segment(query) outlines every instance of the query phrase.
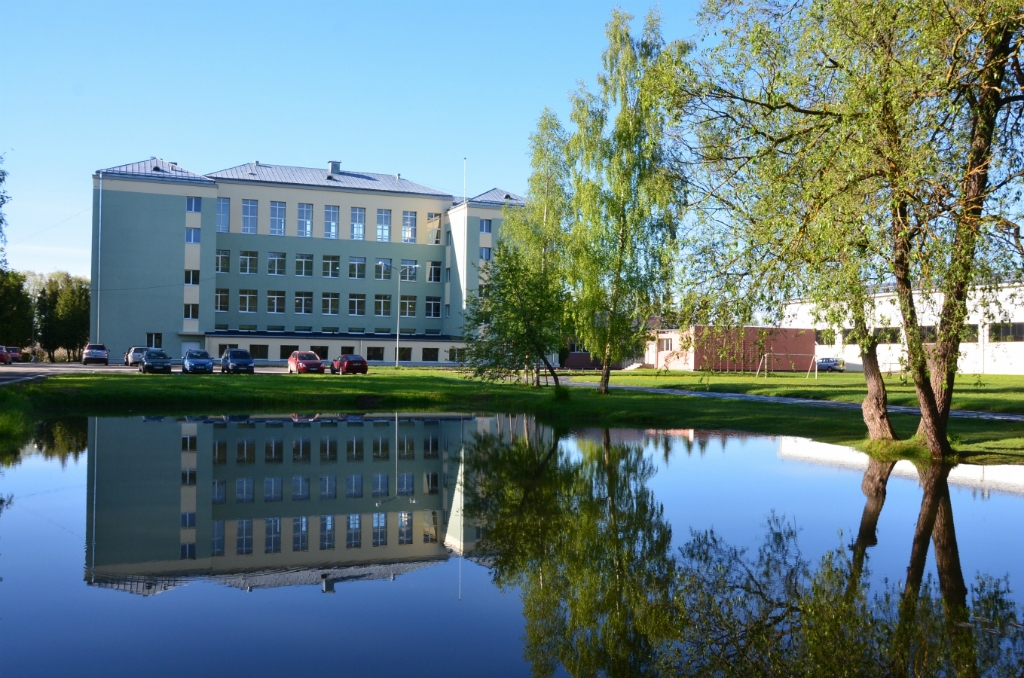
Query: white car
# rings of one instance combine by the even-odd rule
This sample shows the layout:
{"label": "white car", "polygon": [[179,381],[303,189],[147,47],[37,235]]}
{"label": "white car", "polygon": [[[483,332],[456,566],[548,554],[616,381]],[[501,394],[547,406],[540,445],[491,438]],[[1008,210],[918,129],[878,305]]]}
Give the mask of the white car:
{"label": "white car", "polygon": [[82,364],[87,366],[90,362],[97,363],[101,363],[105,365],[109,365],[109,353],[105,345],[101,344],[88,344],[85,348],[82,355]]}
{"label": "white car", "polygon": [[826,358],[818,360],[817,367],[818,371],[831,372],[835,371],[840,372],[845,372],[845,361],[841,359],[831,358]]}

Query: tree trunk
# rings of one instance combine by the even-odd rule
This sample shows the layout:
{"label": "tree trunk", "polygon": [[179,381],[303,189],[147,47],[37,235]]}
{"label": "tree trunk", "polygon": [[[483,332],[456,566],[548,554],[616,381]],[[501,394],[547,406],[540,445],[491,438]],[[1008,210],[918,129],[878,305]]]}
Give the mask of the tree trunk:
{"label": "tree trunk", "polygon": [[867,548],[877,544],[876,530],[878,520],[886,498],[886,488],[889,477],[896,463],[883,461],[872,458],[862,480],[862,490],[867,499],[862,515],[857,539],[852,548],[853,552],[853,560],[851,570],[851,591],[859,582],[863,568]]}
{"label": "tree trunk", "polygon": [[602,369],[599,390],[599,394],[607,394],[609,390],[610,372],[611,363],[610,354],[610,345],[608,345],[605,351],[605,355],[602,364]]}
{"label": "tree trunk", "polygon": [[863,314],[859,314],[855,321],[855,329],[860,337],[859,343],[867,389],[867,394],[862,404],[862,413],[871,440],[898,440],[887,413],[887,390],[879,366],[877,354],[877,340],[869,335]]}
{"label": "tree trunk", "polygon": [[542,354],[541,358],[547,370],[553,378],[554,384],[557,388],[559,385],[559,381],[557,373],[555,369],[546,356]]}
{"label": "tree trunk", "polygon": [[918,521],[915,530],[904,593],[905,598],[916,598],[922,581],[930,542],[943,494],[943,487],[948,497],[947,479],[951,466],[934,460],[921,475],[923,495]]}

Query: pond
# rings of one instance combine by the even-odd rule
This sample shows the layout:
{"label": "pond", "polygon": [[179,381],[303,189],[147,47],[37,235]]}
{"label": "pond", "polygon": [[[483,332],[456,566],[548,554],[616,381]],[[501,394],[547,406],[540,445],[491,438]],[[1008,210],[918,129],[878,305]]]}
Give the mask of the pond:
{"label": "pond", "polygon": [[285,672],[361,675],[611,675],[805,673],[895,673],[912,664],[939,675],[971,667],[1019,674],[1024,636],[1019,614],[1024,567],[1019,545],[1024,516],[1024,466],[947,466],[873,461],[856,451],[806,440],[690,430],[552,430],[528,416],[384,413],[68,419],[38,422],[35,442],[8,460],[0,478],[0,648],[5,675],[266,675]]}

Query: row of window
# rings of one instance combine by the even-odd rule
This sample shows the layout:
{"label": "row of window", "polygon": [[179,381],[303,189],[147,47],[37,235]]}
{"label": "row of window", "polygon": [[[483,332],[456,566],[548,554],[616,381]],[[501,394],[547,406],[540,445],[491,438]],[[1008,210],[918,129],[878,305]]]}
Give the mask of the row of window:
{"label": "row of window", "polygon": [[[281,477],[265,477],[263,485],[263,502],[283,501],[283,481]],[[308,501],[310,497],[310,480],[308,476],[296,475],[291,478],[291,501]],[[235,502],[240,503],[252,503],[254,499],[254,479],[248,477],[235,479]],[[363,498],[363,474],[348,474],[345,479],[345,498]],[[319,499],[324,500],[332,500],[337,498],[336,475],[324,475],[319,478]],[[371,475],[372,483],[372,497],[390,497],[389,477],[388,473],[375,473]],[[415,474],[410,472],[397,473],[397,496],[411,496],[415,494]],[[221,479],[212,480],[212,504],[226,504],[227,488],[226,481]],[[433,495],[438,493],[438,474],[434,472],[424,472],[423,494]],[[183,472],[183,479],[190,469]]]}
{"label": "row of window", "polygon": [[[401,259],[399,269],[399,279],[404,282],[417,282],[419,268],[427,268],[426,282],[442,283],[442,261],[429,261],[421,266],[417,260]],[[255,251],[239,251],[238,269],[240,274],[254,275],[259,273],[259,253]],[[287,254],[280,252],[269,252],[267,256],[267,275],[287,276]],[[313,277],[314,263],[314,254],[294,254],[294,274],[299,277]],[[322,255],[321,260],[321,275],[325,278],[340,278],[341,257],[337,255]],[[366,279],[367,267],[367,258],[351,256],[348,261],[348,279]],[[392,280],[392,258],[373,258],[374,280]],[[231,251],[224,249],[217,249],[215,259],[215,272],[220,273],[231,273]],[[194,271],[194,282],[190,282],[189,272],[186,272],[186,284],[199,284],[198,271]],[[450,268],[445,271],[445,281],[450,280]]]}
{"label": "row of window", "polygon": [[[255,463],[256,443],[255,439],[240,439],[235,442],[236,462],[243,465]],[[284,440],[279,438],[265,440],[264,451],[264,463],[284,463]],[[332,463],[338,460],[339,443],[336,437],[326,437],[319,440],[319,453],[321,463]],[[295,438],[292,443],[292,462],[297,463],[307,463],[311,461],[312,444],[310,438]],[[398,459],[404,461],[415,461],[415,439],[411,436],[398,436],[395,442]],[[364,458],[364,439],[360,437],[352,437],[345,441],[347,462],[361,462]],[[372,460],[377,461],[389,460],[391,437],[379,436],[372,439]],[[424,460],[439,459],[440,443],[439,438],[435,436],[422,438],[422,454]],[[214,440],[213,445],[213,465],[227,464],[228,444],[227,440]],[[194,437],[183,437],[183,451],[194,451]],[[193,440],[191,449],[186,450],[184,446],[189,439]],[[183,470],[183,483],[186,481]]]}
{"label": "row of window", "polygon": [[[1024,342],[1024,323],[994,323],[988,325],[988,341],[993,342]],[[876,344],[903,344],[903,333],[900,327],[883,327],[872,329],[872,336]],[[961,339],[961,343],[979,343],[979,324],[968,324]],[[830,345],[834,344],[836,333],[832,330],[815,330],[815,340],[817,344]],[[937,339],[937,326],[920,326],[920,335],[923,343],[935,343]],[[845,328],[842,332],[843,344],[851,343],[853,330]]]}
{"label": "row of window", "polygon": [[[258,230],[259,200],[243,199],[241,207],[241,233],[256,234]],[[281,236],[285,235],[287,216],[287,204],[281,201],[270,201],[269,226],[271,235]],[[312,227],[314,207],[312,203],[298,203],[295,214],[296,222],[296,233],[298,237],[312,237]],[[366,236],[366,208],[353,206],[350,210],[350,237],[354,240],[364,240]],[[340,206],[324,205],[324,237],[331,239],[339,238]],[[376,241],[391,242],[392,209],[376,209]],[[417,211],[402,211],[402,242],[417,243]],[[230,198],[217,198],[216,227],[218,232],[230,232]],[[427,221],[430,228],[428,243],[440,245],[440,213],[427,213]],[[189,212],[201,212],[201,197],[187,197],[186,208]]]}
{"label": "row of window", "polygon": [[[299,291],[293,293],[293,313],[304,315],[313,314],[314,304],[314,292]],[[259,292],[254,289],[240,289],[238,295],[238,312],[243,313],[257,313]],[[286,312],[286,292],[282,290],[267,290],[266,295],[266,313],[281,314]],[[340,294],[335,292],[321,292],[321,315],[340,315]],[[373,299],[373,315],[379,317],[389,317],[392,313],[392,294],[374,294]],[[365,316],[367,312],[367,294],[351,293],[348,297],[348,316]],[[398,316],[403,317],[417,317],[418,296],[414,295],[401,295],[399,300]],[[226,288],[216,288],[214,298],[215,312],[230,312],[230,291]],[[424,318],[441,318],[441,297],[427,296],[424,300]],[[198,318],[198,304],[185,304],[185,318]]]}
{"label": "row of window", "polygon": [[[253,519],[238,519],[236,523],[236,540],[235,551],[237,555],[249,555],[253,553]],[[264,518],[264,553],[279,553],[281,549],[281,517]],[[309,550],[309,519],[304,516],[292,517],[292,551],[302,552]],[[319,519],[319,550],[333,550],[335,546],[335,515],[321,515]],[[362,516],[358,514],[345,515],[346,548],[362,548]],[[387,546],[387,513],[382,513],[371,513],[372,547]],[[413,512],[397,512],[399,546],[413,544]],[[219,520],[211,523],[211,556],[225,556],[225,521]],[[422,538],[424,544],[437,543],[438,524],[436,511],[426,511],[424,517]],[[181,559],[195,559],[195,544],[181,544]]]}

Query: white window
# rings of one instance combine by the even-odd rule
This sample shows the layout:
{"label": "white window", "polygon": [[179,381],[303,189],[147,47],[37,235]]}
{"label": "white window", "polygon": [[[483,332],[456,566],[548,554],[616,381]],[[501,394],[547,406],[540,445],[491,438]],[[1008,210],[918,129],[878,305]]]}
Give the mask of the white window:
{"label": "white window", "polygon": [[245,555],[252,554],[252,550],[253,532],[251,519],[239,519],[237,523],[236,552],[239,555]]}
{"label": "white window", "polygon": [[336,477],[332,475],[320,476],[320,499],[335,499],[337,495],[336,484]]}
{"label": "white window", "polygon": [[441,297],[431,297],[427,296],[425,300],[425,316],[428,318],[441,318]]}
{"label": "white window", "polygon": [[410,495],[414,494],[414,474],[404,472],[398,474],[398,495]]}
{"label": "white window", "polygon": [[340,297],[339,293],[324,292],[322,295],[322,315],[338,315],[339,311],[339,301]]}
{"label": "white window", "polygon": [[492,224],[492,220],[488,219],[480,219],[480,233],[491,233]]}
{"label": "white window", "polygon": [[375,316],[391,316],[391,294],[375,294]]}
{"label": "white window", "polygon": [[257,290],[251,289],[243,289],[239,291],[239,311],[243,313],[257,313]]}
{"label": "white window", "polygon": [[365,208],[359,207],[353,207],[351,210],[351,240],[364,240],[365,236]]}
{"label": "white window", "polygon": [[409,545],[413,543],[412,530],[412,512],[398,512],[398,541],[399,545]]}
{"label": "white window", "polygon": [[361,548],[361,516],[358,514],[349,514],[347,523],[346,548]]}
{"label": "white window", "polygon": [[216,520],[211,522],[211,556],[223,556],[225,553],[224,520]]}
{"label": "white window", "polygon": [[363,494],[362,474],[353,474],[346,477],[346,498],[361,498]]}
{"label": "white window", "polygon": [[304,501],[309,499],[309,478],[302,476],[293,476],[292,481],[292,501]]}
{"label": "white window", "polygon": [[297,237],[312,237],[312,226],[313,204],[308,204],[298,203],[298,209],[297,232]]}
{"label": "white window", "polygon": [[308,551],[308,522],[305,516],[293,517],[293,551]]}
{"label": "white window", "polygon": [[479,256],[481,260],[487,261],[491,261],[491,248],[487,247],[479,247]]}
{"label": "white window", "polygon": [[230,273],[230,250],[222,249],[216,249],[215,266],[215,273]]}
{"label": "white window", "polygon": [[276,291],[268,291],[267,296],[267,313],[281,314],[285,312],[285,291],[281,290]]}
{"label": "white window", "polygon": [[437,245],[441,244],[441,213],[431,213],[427,212],[427,221],[428,229],[427,240],[428,244],[433,244]]}
{"label": "white window", "polygon": [[366,294],[349,294],[349,316],[361,316],[365,315],[366,298]]}
{"label": "white window", "polygon": [[391,258],[377,258],[375,264],[375,280],[391,280]]}
{"label": "white window", "polygon": [[313,302],[313,292],[295,292],[295,314],[312,314]]}
{"label": "white window", "polygon": [[416,234],[417,228],[417,214],[413,211],[403,211],[402,232],[402,241],[406,243],[415,243],[417,240]]}
{"label": "white window", "polygon": [[402,295],[400,299],[399,315],[402,317],[416,317],[416,296]]}
{"label": "white window", "polygon": [[286,202],[271,201],[270,206],[270,235],[281,236],[285,235],[286,207]]}
{"label": "white window", "polygon": [[450,304],[445,304],[445,317],[450,317],[451,313],[450,308]]}
{"label": "white window", "polygon": [[279,477],[266,477],[264,481],[264,502],[277,502],[282,501],[282,479]]}
{"label": "white window", "polygon": [[387,513],[372,513],[372,546],[387,546]]}
{"label": "white window", "polygon": [[335,547],[335,527],[334,516],[330,515],[322,515],[320,518],[320,550],[333,550]]}
{"label": "white window", "polygon": [[192,213],[197,213],[201,212],[201,197],[186,197],[186,211]]}
{"label": "white window", "polygon": [[324,255],[322,262],[322,276],[328,278],[340,278],[340,256],[334,255]]}
{"label": "white window", "polygon": [[258,210],[258,200],[243,199],[242,204],[242,233],[253,234],[257,234]]}
{"label": "white window", "polygon": [[229,311],[229,290],[225,288],[217,288],[215,291],[215,312],[225,312]]}
{"label": "white window", "polygon": [[217,198],[216,230],[219,232],[229,232],[230,228],[230,198]]}
{"label": "white window", "polygon": [[389,495],[389,481],[387,473],[376,473],[372,475],[373,483],[373,491],[372,493],[374,497],[385,497]]}
{"label": "white window", "polygon": [[265,519],[265,553],[278,553],[281,549],[281,519],[278,517]]}
{"label": "white window", "polygon": [[326,205],[324,213],[324,238],[335,239],[338,237],[339,211],[339,206]]}
{"label": "white window", "polygon": [[313,273],[313,254],[295,254],[295,260],[296,264],[295,269],[295,275],[302,277],[312,277]]}
{"label": "white window", "polygon": [[417,280],[418,265],[416,260],[411,260],[401,259],[400,280],[404,282],[411,281],[413,282]]}
{"label": "white window", "polygon": [[249,503],[253,502],[253,478],[238,478],[236,481],[236,502],[241,503]]}
{"label": "white window", "polygon": [[199,270],[185,270],[185,285],[189,285],[192,286],[200,284],[200,274]]}
{"label": "white window", "polygon": [[242,251],[240,254],[240,265],[239,269],[242,274],[258,274],[258,252],[252,251]]}
{"label": "white window", "polygon": [[197,228],[185,228],[186,234],[185,240],[187,244],[188,243],[199,244],[200,242],[201,229]]}
{"label": "white window", "polygon": [[428,264],[428,282],[438,283],[442,282],[441,271],[442,266],[440,261],[430,261]]}
{"label": "white window", "polygon": [[270,252],[268,255],[268,274],[282,276],[286,274],[286,254],[278,252]]}
{"label": "white window", "polygon": [[366,273],[366,257],[349,257],[349,279],[365,279]]}
{"label": "white window", "polygon": [[199,304],[184,304],[184,319],[188,319],[197,320],[199,319]]}
{"label": "white window", "polygon": [[377,241],[382,242],[390,242],[391,213],[391,209],[377,209]]}

